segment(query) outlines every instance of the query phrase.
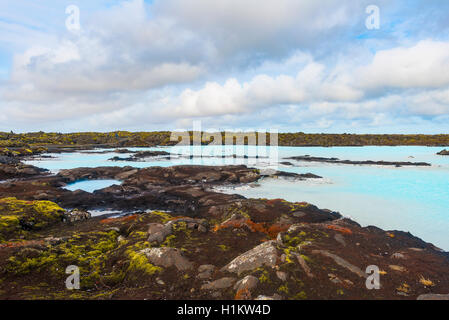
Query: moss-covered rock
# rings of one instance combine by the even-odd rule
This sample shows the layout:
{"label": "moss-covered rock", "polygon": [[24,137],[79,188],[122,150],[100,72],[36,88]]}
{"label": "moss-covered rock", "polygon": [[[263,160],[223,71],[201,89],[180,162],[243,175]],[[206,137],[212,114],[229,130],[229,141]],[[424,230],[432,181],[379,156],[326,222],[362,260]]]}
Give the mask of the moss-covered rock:
{"label": "moss-covered rock", "polygon": [[39,230],[48,226],[59,222],[62,220],[65,210],[55,203],[50,201],[29,201],[19,200],[13,197],[0,199],[0,241],[4,241],[16,237],[23,237],[27,231],[35,230]]}

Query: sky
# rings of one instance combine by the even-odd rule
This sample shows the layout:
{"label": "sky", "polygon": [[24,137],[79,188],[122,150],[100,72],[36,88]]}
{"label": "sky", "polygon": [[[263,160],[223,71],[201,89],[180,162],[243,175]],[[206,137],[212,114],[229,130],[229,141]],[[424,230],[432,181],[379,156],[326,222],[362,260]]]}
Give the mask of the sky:
{"label": "sky", "polygon": [[[137,0],[70,0],[0,0],[0,131],[15,132],[49,131],[56,132],[129,130],[134,131],[179,130],[192,128],[193,121],[201,121],[203,130],[278,130],[282,132],[337,133],[415,133],[430,134],[449,133],[449,1],[433,0],[319,0],[155,0],[151,1]],[[79,9],[79,29],[74,11],[66,11],[69,6]],[[375,12],[366,9],[373,6],[379,9],[378,21]]]}

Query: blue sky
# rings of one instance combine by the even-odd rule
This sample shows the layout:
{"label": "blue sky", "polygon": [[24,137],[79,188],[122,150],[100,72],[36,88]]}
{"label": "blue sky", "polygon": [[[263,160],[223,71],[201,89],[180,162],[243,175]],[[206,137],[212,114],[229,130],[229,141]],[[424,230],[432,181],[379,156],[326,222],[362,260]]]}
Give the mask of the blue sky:
{"label": "blue sky", "polygon": [[[323,0],[319,1],[293,0],[213,0],[134,0],[124,1],[2,0],[0,4],[0,130],[20,132],[37,131],[58,131],[165,130],[191,128],[193,121],[201,120],[204,129],[277,129],[281,131],[373,133],[449,133],[449,2],[436,0],[390,1]],[[66,29],[66,8],[75,4],[80,10],[80,30],[75,32]],[[380,29],[368,30],[365,25],[368,15],[365,11],[368,5],[376,5],[380,11]]]}

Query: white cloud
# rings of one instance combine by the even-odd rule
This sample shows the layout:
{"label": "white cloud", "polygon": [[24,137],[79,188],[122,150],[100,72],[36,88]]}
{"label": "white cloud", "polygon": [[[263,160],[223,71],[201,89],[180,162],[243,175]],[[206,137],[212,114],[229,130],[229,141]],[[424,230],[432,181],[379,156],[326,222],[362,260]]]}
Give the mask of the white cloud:
{"label": "white cloud", "polygon": [[357,71],[357,82],[365,88],[374,89],[389,87],[406,89],[407,88],[437,88],[443,86],[449,85],[449,42],[427,40],[423,40],[410,47],[400,47],[378,51],[375,55],[371,64],[361,67]]}

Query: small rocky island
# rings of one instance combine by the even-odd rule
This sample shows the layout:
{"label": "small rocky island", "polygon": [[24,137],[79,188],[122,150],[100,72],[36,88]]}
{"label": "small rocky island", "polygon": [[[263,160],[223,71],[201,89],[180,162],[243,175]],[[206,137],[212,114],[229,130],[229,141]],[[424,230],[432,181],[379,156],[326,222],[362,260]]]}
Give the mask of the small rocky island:
{"label": "small rocky island", "polygon": [[444,149],[444,150],[441,151],[436,154],[438,155],[445,155],[445,156],[449,155],[449,150]]}
{"label": "small rocky island", "polygon": [[[449,291],[449,254],[408,233],[397,231],[385,231],[375,227],[363,227],[333,211],[320,209],[307,202],[290,202],[280,199],[248,199],[241,196],[217,192],[215,187],[234,186],[256,182],[267,175],[257,169],[244,166],[185,166],[137,168],[120,167],[77,168],[54,173],[22,163],[22,158],[41,153],[38,149],[0,157],[0,236],[0,299],[251,299],[447,299]],[[79,190],[70,191],[62,187],[75,181],[113,179],[122,182],[91,193]],[[80,268],[80,290],[68,290],[65,285],[67,267],[73,265]],[[366,267],[375,265],[379,268],[381,287],[377,290],[368,290]],[[320,179],[315,175],[286,173],[279,171],[268,175],[280,179]],[[121,215],[91,216],[92,211],[101,209],[120,211]]]}
{"label": "small rocky island", "polygon": [[[293,160],[301,162],[301,161],[306,162],[317,162],[335,164],[361,165],[370,165],[393,166],[397,167],[408,166],[415,166],[419,167],[426,166],[431,166],[431,163],[421,162],[408,162],[394,161],[396,162],[388,161],[380,161],[366,160],[362,161],[342,160],[335,158],[315,157],[307,155],[302,156],[297,156],[284,158],[288,160]],[[289,162],[282,163],[288,165],[294,165]]]}

